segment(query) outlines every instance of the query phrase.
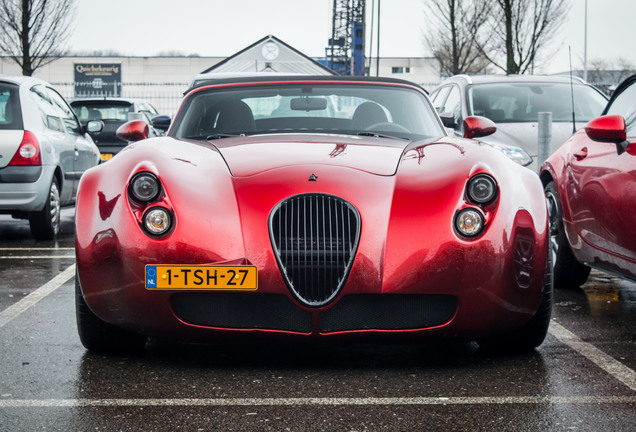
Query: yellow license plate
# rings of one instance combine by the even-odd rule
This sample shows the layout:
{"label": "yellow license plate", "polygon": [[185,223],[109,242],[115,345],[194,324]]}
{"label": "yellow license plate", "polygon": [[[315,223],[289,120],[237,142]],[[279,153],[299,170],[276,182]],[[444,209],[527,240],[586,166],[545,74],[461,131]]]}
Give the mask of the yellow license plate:
{"label": "yellow license plate", "polygon": [[109,153],[102,153],[101,156],[101,160],[103,161],[107,161],[113,158],[113,154]]}
{"label": "yellow license plate", "polygon": [[146,265],[145,270],[146,279],[145,288],[151,290],[226,290],[249,291],[257,290],[258,284],[257,267],[250,265]]}

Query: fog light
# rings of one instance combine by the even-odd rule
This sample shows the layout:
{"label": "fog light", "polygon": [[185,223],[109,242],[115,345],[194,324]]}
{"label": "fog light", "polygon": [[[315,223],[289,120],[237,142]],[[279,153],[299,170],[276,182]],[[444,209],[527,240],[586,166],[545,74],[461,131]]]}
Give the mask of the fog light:
{"label": "fog light", "polygon": [[161,207],[155,207],[148,210],[145,214],[143,219],[146,230],[150,233],[154,235],[161,235],[165,233],[170,229],[171,225],[171,220],[170,213],[165,209]]}
{"label": "fog light", "polygon": [[131,181],[129,191],[131,195],[135,200],[146,203],[156,199],[161,189],[159,181],[153,174],[147,172],[143,172],[135,175]]}
{"label": "fog light", "polygon": [[482,215],[479,211],[472,209],[465,209],[460,211],[456,218],[455,222],[456,228],[462,235],[469,237],[473,237],[477,235],[482,231],[483,225],[484,220]]}

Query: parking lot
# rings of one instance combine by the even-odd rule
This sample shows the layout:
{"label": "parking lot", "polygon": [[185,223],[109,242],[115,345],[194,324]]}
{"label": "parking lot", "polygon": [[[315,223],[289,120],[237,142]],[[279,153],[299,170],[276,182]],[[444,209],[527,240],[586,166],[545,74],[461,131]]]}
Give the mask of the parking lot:
{"label": "parking lot", "polygon": [[633,431],[636,418],[636,284],[595,271],[582,290],[556,291],[552,322],[547,339],[534,353],[523,355],[497,355],[481,352],[476,345],[450,341],[425,341],[420,344],[301,345],[263,342],[187,345],[151,340],[143,354],[132,356],[104,356],[87,353],[77,337],[74,307],[74,215],[72,207],[62,212],[62,233],[55,242],[37,242],[31,238],[27,222],[0,217],[0,431],[60,430],[233,431],[271,430],[276,431],[548,431]]}

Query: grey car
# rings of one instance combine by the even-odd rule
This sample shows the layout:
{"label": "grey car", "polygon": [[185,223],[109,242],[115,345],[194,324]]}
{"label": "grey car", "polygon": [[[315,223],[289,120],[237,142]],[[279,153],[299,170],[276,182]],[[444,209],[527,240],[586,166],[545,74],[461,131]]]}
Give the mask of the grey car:
{"label": "grey car", "polygon": [[442,120],[451,133],[463,136],[463,120],[468,116],[477,115],[486,117],[496,123],[497,131],[493,134],[480,140],[497,148],[519,163],[537,172],[538,140],[538,112],[552,112],[552,137],[549,155],[560,146],[577,129],[584,126],[587,122],[600,115],[607,103],[607,98],[597,89],[580,79],[562,76],[514,75],[457,75],[446,80],[430,92],[430,97]]}
{"label": "grey car", "polygon": [[[36,78],[0,75],[0,214],[9,214],[16,218],[29,220],[31,232],[37,240],[53,239],[59,231],[61,207],[74,204],[79,179],[86,170],[98,164],[100,160],[99,150],[63,97],[47,83]],[[101,122],[93,122],[87,126],[100,129]]]}

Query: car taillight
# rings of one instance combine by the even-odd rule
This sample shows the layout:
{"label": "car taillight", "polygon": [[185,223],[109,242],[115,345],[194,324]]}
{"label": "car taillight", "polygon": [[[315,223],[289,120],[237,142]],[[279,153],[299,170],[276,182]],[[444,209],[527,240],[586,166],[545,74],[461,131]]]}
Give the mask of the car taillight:
{"label": "car taillight", "polygon": [[27,165],[36,166],[41,165],[41,157],[39,144],[37,139],[30,131],[24,131],[24,135],[21,144],[9,164],[11,166],[21,165],[22,166]]}

